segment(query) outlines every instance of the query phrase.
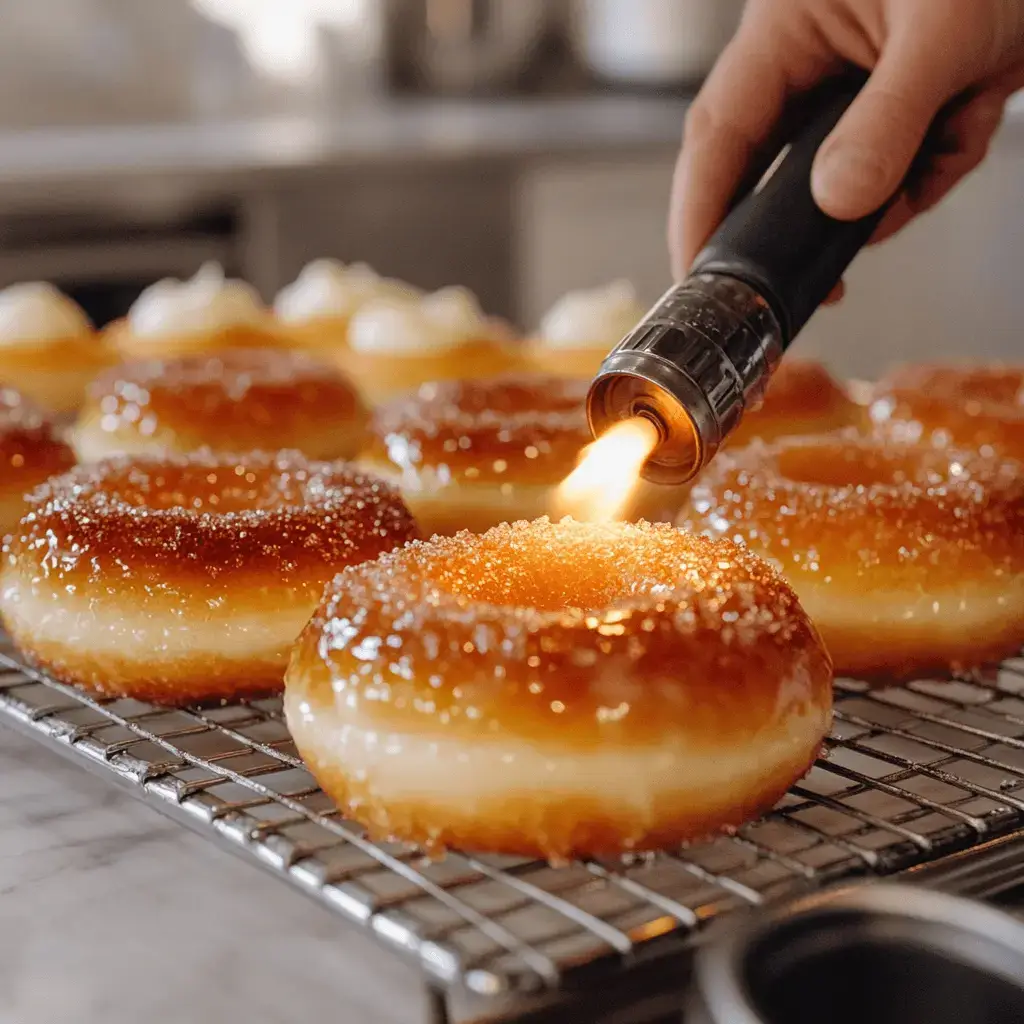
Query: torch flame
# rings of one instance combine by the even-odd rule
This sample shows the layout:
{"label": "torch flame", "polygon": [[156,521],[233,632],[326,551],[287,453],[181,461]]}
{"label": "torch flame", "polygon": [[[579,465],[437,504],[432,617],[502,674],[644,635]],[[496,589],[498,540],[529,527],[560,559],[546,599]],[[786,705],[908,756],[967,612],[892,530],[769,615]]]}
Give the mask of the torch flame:
{"label": "torch flame", "polygon": [[642,467],[659,442],[658,428],[647,419],[637,417],[617,423],[593,443],[585,448],[578,466],[559,486],[555,497],[556,512],[561,515],[570,515],[578,520],[602,523],[613,522],[621,516],[638,484]]}

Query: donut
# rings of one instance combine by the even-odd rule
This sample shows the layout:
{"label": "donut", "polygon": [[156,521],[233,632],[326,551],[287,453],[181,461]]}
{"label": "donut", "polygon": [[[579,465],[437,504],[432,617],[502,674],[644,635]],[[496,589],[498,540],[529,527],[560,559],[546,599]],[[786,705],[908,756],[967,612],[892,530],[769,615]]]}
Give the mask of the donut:
{"label": "donut", "polygon": [[418,535],[409,513],[393,489],[340,463],[309,462],[297,453],[254,454],[242,459],[201,452],[186,456],[112,459],[53,478],[29,496],[29,510],[5,545],[0,578],[0,616],[23,655],[57,679],[96,692],[174,706],[279,691],[291,646],[316,606],[326,581],[340,568],[375,556]]}
{"label": "donut", "polygon": [[142,360],[124,364],[105,373],[92,384],[74,431],[74,443],[81,461],[92,461],[118,454],[148,455],[164,451],[188,452],[203,448],[224,452],[293,449],[312,459],[354,458],[366,438],[368,414],[354,386],[339,372],[300,353],[270,349],[236,350],[213,355],[186,356],[170,360]]}
{"label": "donut", "polygon": [[374,406],[399,396],[410,393],[426,381],[485,379],[512,372],[522,365],[507,326],[483,314],[473,293],[461,288],[446,288],[428,295],[378,297],[364,304],[350,319],[346,349],[340,357],[342,369],[351,374]]}
{"label": "donut", "polygon": [[527,358],[532,369],[539,372],[589,380],[597,373],[605,357],[644,317],[647,309],[638,301],[636,292],[630,281],[620,280],[599,288],[571,291],[556,302],[543,318],[538,329],[527,345]]}
{"label": "donut", "polygon": [[355,313],[369,302],[382,299],[414,299],[422,294],[419,290],[403,282],[380,277],[373,269],[365,264],[345,265],[332,259],[318,259],[305,266],[295,281],[283,288],[274,301],[274,312],[283,329],[283,333],[297,347],[317,352],[337,354],[346,348],[349,324]]}
{"label": "donut", "polygon": [[[480,533],[501,522],[535,519],[557,508],[557,487],[575,467],[583,449],[593,441],[586,414],[587,381],[519,374],[485,381],[447,381],[424,384],[415,395],[379,407],[371,420],[370,439],[360,463],[398,487],[425,534],[451,535],[465,528]],[[623,519],[654,513],[663,499],[664,488],[641,484]]]}
{"label": "donut", "polygon": [[926,440],[941,446],[949,445],[1000,454],[1024,462],[1024,369],[1005,366],[962,367],[935,365],[910,365],[895,369],[875,387],[870,411],[873,422],[905,438]]}
{"label": "donut", "polygon": [[816,362],[789,357],[782,362],[770,382],[761,405],[749,411],[729,438],[728,444],[733,447],[743,446],[755,438],[770,441],[780,437],[794,435],[806,436],[853,428],[867,429],[868,421],[864,407],[856,402],[822,365]]}
{"label": "donut", "polygon": [[5,535],[14,530],[25,511],[25,495],[48,478],[70,469],[76,462],[71,448],[60,439],[52,421],[39,407],[12,388],[0,387],[0,465],[2,472],[0,479],[0,535]]}
{"label": "donut", "polygon": [[164,279],[146,288],[138,297],[124,318],[109,325],[104,332],[108,342],[126,358],[171,358],[184,355],[217,352],[231,348],[287,347],[288,339],[251,285],[239,280],[227,279],[220,265],[209,263],[203,265],[194,277],[188,280]]}
{"label": "donut", "polygon": [[115,357],[101,341],[84,311],[70,298],[45,282],[26,282],[0,289],[0,379],[51,412],[61,414],[74,412],[82,401],[86,386],[95,375],[113,362]]}
{"label": "donut", "polygon": [[832,670],[822,643],[791,589],[765,562],[729,542],[689,536],[667,524],[585,524],[544,519],[414,544],[338,575],[294,649],[286,677],[285,708],[291,734],[312,773],[341,809],[376,836],[414,843],[433,852],[449,848],[563,860],[666,848],[752,819],[771,807],[814,762],[830,723]]}
{"label": "donut", "polygon": [[839,434],[806,438],[788,438],[721,453],[699,479],[679,520],[686,527],[742,542],[774,563],[788,578],[823,635],[839,674],[868,679],[896,680],[966,671],[1020,652],[1024,639],[1024,466],[1003,459],[878,437]]}

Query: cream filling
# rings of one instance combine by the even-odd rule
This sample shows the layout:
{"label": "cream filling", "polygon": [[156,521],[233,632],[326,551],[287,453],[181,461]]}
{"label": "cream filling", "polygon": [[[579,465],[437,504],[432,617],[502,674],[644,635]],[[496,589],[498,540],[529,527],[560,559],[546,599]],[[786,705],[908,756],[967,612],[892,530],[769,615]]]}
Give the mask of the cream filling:
{"label": "cream filling", "polygon": [[255,325],[264,322],[266,314],[256,290],[243,281],[226,279],[220,265],[206,264],[189,280],[164,279],[144,290],[128,312],[128,323],[132,334],[139,338],[161,338],[201,334],[241,325]]}
{"label": "cream filling", "polygon": [[71,338],[84,338],[92,334],[92,327],[86,315],[76,303],[50,284],[42,282],[29,282],[12,285],[0,291],[0,347],[25,345]]}
{"label": "cream filling", "polygon": [[561,803],[577,792],[653,814],[653,800],[667,797],[689,798],[696,808],[731,802],[737,792],[749,792],[752,780],[769,778],[777,769],[811,760],[827,732],[829,712],[818,709],[791,716],[753,743],[736,750],[687,746],[685,735],[677,733],[661,742],[634,749],[573,750],[571,742],[564,751],[552,745],[546,747],[520,739],[475,741],[431,736],[428,723],[421,734],[378,730],[363,716],[342,706],[333,712],[311,706],[288,687],[284,702],[289,728],[306,754],[338,769],[357,782],[368,782],[377,796],[388,801],[423,800],[484,805],[503,796],[528,793]]}
{"label": "cream filling", "polygon": [[276,655],[295,641],[314,610],[315,603],[283,594],[278,600],[268,595],[266,612],[233,613],[222,604],[217,607],[198,608],[199,601],[183,601],[178,609],[151,612],[126,588],[122,608],[100,606],[84,595],[64,594],[57,597],[38,595],[30,586],[8,573],[4,576],[0,604],[4,619],[13,632],[30,635],[39,646],[52,645],[81,650],[84,656],[95,653],[143,663],[159,663],[186,657],[207,656],[239,661]]}
{"label": "cream filling", "polygon": [[464,288],[448,288],[422,297],[390,297],[373,300],[362,306],[352,319],[349,326],[349,345],[355,351],[367,354],[405,355],[428,354],[453,350],[469,342],[488,337],[492,331],[473,294]]}
{"label": "cream filling", "polygon": [[599,348],[608,351],[624,338],[643,318],[646,311],[638,301],[635,290],[629,282],[620,280],[601,288],[570,292],[555,304],[542,320],[537,335],[539,342],[547,348],[561,349]]}
{"label": "cream filling", "polygon": [[373,269],[364,264],[345,265],[330,259],[312,261],[303,269],[297,279],[279,292],[274,305],[276,315],[285,323],[299,324],[323,318],[347,319],[368,302],[379,299],[413,299],[419,294],[413,286],[380,277]]}

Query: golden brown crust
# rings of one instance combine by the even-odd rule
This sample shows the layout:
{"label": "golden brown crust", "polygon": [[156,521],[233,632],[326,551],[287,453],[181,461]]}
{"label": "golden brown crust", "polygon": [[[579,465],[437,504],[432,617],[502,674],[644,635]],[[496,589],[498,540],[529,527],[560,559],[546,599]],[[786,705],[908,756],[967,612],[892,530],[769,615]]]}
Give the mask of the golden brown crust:
{"label": "golden brown crust", "polygon": [[[41,409],[13,388],[0,387],[0,466],[3,471],[0,480],[0,505],[14,508],[19,514],[23,506],[22,497],[49,477],[69,469],[75,462],[73,452],[60,438],[52,421]],[[17,520],[0,521],[0,534],[5,534],[17,525]]]}
{"label": "golden brown crust", "polygon": [[407,353],[365,353],[348,347],[338,352],[337,361],[340,368],[354,378],[374,406],[414,392],[425,381],[453,381],[487,379],[514,372],[521,367],[521,357],[515,345],[498,339],[488,338],[467,342],[455,348],[442,351]]}
{"label": "golden brown crust", "polygon": [[378,409],[371,425],[372,437],[366,455],[378,465],[390,465],[409,490],[441,490],[464,483],[517,486],[558,484],[575,466],[582,448],[592,441],[585,410],[587,382],[546,377],[521,376],[487,381],[449,381],[424,384],[416,394]]}
{"label": "golden brown crust", "polygon": [[[113,459],[56,477],[29,496],[29,512],[5,546],[0,608],[18,647],[62,678],[98,689],[172,703],[229,696],[280,685],[288,646],[315,605],[325,582],[340,568],[377,555],[418,535],[410,515],[393,489],[340,463],[312,463],[293,452],[240,458],[203,452],[184,457]],[[75,643],[57,627],[65,619],[77,635]],[[278,621],[286,633],[280,640],[267,635]],[[159,646],[147,646],[144,636],[160,636]],[[44,622],[32,610],[45,607]]]}
{"label": "golden brown crust", "polygon": [[962,367],[926,364],[898,367],[874,388],[871,416],[876,423],[893,428],[898,435],[970,449],[988,449],[1013,459],[1024,461],[1024,368],[1005,366]]}
{"label": "golden brown crust", "polygon": [[[901,675],[979,662],[1018,651],[1024,636],[1012,592],[1024,573],[1024,468],[1010,461],[882,438],[836,435],[781,440],[721,454],[699,480],[679,521],[685,526],[740,540],[781,567],[821,629],[840,672]],[[992,617],[987,626],[969,617],[975,613]],[[985,600],[998,610],[984,612]]]}
{"label": "golden brown crust", "polygon": [[233,325],[195,334],[139,338],[133,334],[126,318],[113,322],[103,329],[104,340],[128,358],[152,359],[173,358],[180,356],[206,354],[234,349],[250,349],[266,347],[288,347],[288,339],[268,313],[265,323]]}
{"label": "golden brown crust", "polygon": [[[771,724],[829,699],[830,665],[816,633],[787,584],[765,562],[729,542],[688,536],[666,524],[598,526],[542,520],[497,527],[481,536],[467,534],[412,545],[338,575],[294,651],[288,678],[309,701],[331,703],[343,692],[352,712],[366,712],[382,728],[415,729],[418,733],[491,740],[512,736],[542,744],[550,739],[582,751],[613,741],[628,744],[660,740],[677,729],[693,745],[714,749],[750,741]],[[390,671],[397,658],[404,671]]]}
{"label": "golden brown crust", "polygon": [[769,385],[761,406],[749,412],[728,440],[731,448],[748,444],[755,438],[770,441],[783,436],[816,434],[867,426],[867,417],[864,409],[855,402],[820,363],[787,357],[780,365]]}
{"label": "golden brown crust", "polygon": [[524,346],[525,357],[533,369],[542,374],[565,378],[590,381],[600,368],[602,362],[609,352],[608,348],[597,345],[579,348],[553,347],[538,339],[530,339]]}
{"label": "golden brown crust", "polygon": [[352,458],[359,452],[368,415],[356,388],[337,371],[302,354],[268,349],[236,349],[213,355],[192,355],[169,360],[141,360],[119,366],[102,375],[90,386],[79,424],[106,447],[122,445],[127,452],[155,442],[172,451],[186,452],[205,447],[228,452],[293,449],[313,458]]}

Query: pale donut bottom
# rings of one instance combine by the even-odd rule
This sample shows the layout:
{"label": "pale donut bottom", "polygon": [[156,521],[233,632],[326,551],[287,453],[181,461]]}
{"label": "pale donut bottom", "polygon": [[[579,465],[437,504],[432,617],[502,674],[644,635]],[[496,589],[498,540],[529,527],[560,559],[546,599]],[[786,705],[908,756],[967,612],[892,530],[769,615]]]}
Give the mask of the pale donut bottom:
{"label": "pale donut bottom", "polygon": [[313,775],[343,811],[368,828],[372,836],[411,842],[433,851],[451,848],[546,858],[553,861],[667,848],[744,823],[769,810],[814,763],[830,724],[830,708],[822,705],[766,723],[756,741],[738,748],[688,736],[684,725],[667,725],[663,740],[643,745],[611,742],[596,748],[565,741],[532,742],[526,738],[458,737],[432,731],[428,722],[421,731],[377,729],[372,716],[347,708],[337,701],[312,700],[304,672],[293,661],[286,680],[285,709],[290,732]]}
{"label": "pale donut bottom", "polygon": [[353,459],[359,452],[367,435],[362,423],[325,423],[299,437],[280,435],[273,437],[247,439],[244,443],[218,437],[216,429],[211,427],[208,436],[202,431],[194,431],[190,441],[172,429],[162,429],[149,436],[130,429],[108,431],[101,428],[102,415],[97,411],[85,411],[72,430],[69,440],[79,461],[88,463],[119,455],[140,456],[157,455],[169,452],[186,454],[201,447],[233,454],[243,454],[255,450],[274,451],[285,449],[298,450],[309,459],[320,460]]}
{"label": "pale donut bottom", "polygon": [[930,674],[947,675],[991,665],[1021,652],[1024,642],[1024,578],[1007,578],[989,583],[965,580],[955,589],[883,590],[865,583],[861,589],[852,581],[840,588],[836,582],[816,585],[794,571],[787,576],[805,610],[818,628],[833,661],[836,675],[897,682]]}
{"label": "pale donut bottom", "polygon": [[119,587],[111,593],[104,588],[55,589],[33,575],[33,570],[7,565],[0,574],[0,611],[5,626],[20,650],[56,678],[107,696],[127,696],[160,704],[182,704],[280,691],[291,647],[312,613],[322,590],[322,579],[304,586],[247,587],[235,597],[204,602],[202,596],[150,599],[141,587]]}
{"label": "pale donut bottom", "polygon": [[[502,522],[531,521],[545,515],[558,518],[571,513],[571,509],[561,507],[557,500],[558,484],[482,484],[463,481],[430,487],[411,486],[393,467],[365,457],[359,462],[367,472],[382,478],[397,488],[424,535],[452,536],[462,530],[480,534]],[[622,516],[628,520],[672,521],[689,489],[641,484]]]}

